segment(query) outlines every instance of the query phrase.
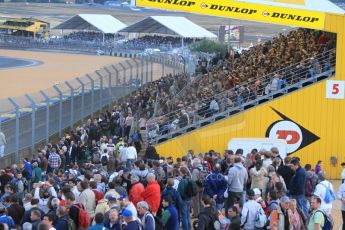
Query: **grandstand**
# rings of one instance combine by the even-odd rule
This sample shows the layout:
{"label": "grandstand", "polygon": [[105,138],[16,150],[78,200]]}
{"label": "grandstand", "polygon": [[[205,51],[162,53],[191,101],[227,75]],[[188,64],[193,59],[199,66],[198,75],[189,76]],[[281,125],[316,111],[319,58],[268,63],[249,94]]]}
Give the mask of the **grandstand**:
{"label": "grandstand", "polygon": [[47,22],[40,20],[32,18],[11,18],[1,17],[0,20],[0,33],[10,35],[24,37],[28,37],[36,39],[44,38],[45,39],[49,38],[50,28],[50,24]]}

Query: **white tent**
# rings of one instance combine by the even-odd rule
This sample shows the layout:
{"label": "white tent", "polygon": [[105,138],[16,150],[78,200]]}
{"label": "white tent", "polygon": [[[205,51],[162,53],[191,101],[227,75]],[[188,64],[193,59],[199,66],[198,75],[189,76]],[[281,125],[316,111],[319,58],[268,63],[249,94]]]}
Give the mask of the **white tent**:
{"label": "white tent", "polygon": [[63,29],[76,30],[83,30],[98,31],[104,34],[114,34],[118,33],[118,31],[126,27],[126,25],[117,19],[110,15],[90,14],[79,14],[74,16],[62,23],[55,27],[54,28],[54,29],[58,29],[65,30]]}
{"label": "white tent", "polygon": [[205,38],[216,39],[217,37],[216,35],[196,24],[189,20],[184,17],[168,16],[151,16],[142,20],[119,31],[120,32],[136,33],[140,33],[149,34],[149,33],[156,34],[162,34],[182,37],[183,38]]}

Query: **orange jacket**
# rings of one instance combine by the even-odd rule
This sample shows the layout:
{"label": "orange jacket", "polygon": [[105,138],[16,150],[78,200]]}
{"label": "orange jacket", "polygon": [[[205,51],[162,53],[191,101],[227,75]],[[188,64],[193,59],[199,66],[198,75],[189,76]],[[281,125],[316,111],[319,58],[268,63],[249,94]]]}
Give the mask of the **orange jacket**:
{"label": "orange jacket", "polygon": [[161,199],[160,187],[157,181],[155,179],[155,181],[148,183],[148,184],[144,191],[141,195],[146,202],[150,205],[152,212],[157,212],[160,205],[160,197]]}
{"label": "orange jacket", "polygon": [[133,203],[135,207],[137,207],[137,203],[141,201],[143,201],[143,197],[141,195],[142,193],[145,189],[142,183],[139,182],[131,186],[131,188],[129,192],[129,200]]}

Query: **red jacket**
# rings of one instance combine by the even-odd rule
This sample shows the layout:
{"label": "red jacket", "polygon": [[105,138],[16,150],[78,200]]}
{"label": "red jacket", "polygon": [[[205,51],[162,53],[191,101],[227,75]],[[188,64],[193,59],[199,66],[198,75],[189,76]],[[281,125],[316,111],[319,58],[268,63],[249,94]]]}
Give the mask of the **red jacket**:
{"label": "red jacket", "polygon": [[92,189],[93,193],[94,191],[96,202],[96,206],[98,203],[98,201],[104,198],[104,194],[101,192],[95,189]]}
{"label": "red jacket", "polygon": [[131,188],[129,192],[129,200],[133,203],[135,207],[137,207],[137,203],[141,201],[143,201],[143,199],[141,195],[144,191],[145,189],[142,183],[138,182],[131,186]]}
{"label": "red jacket", "polygon": [[155,181],[148,183],[148,184],[144,191],[141,195],[146,202],[150,205],[152,212],[157,212],[160,204],[161,193],[160,192],[160,187],[156,180]]}

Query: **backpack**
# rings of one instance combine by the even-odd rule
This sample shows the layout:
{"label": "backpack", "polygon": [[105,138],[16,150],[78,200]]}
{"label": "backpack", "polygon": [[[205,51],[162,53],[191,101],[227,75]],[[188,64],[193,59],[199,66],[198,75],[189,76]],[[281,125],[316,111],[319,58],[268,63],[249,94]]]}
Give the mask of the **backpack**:
{"label": "backpack", "polygon": [[321,212],[323,214],[324,218],[324,227],[323,225],[322,230],[332,230],[334,225],[333,218],[332,220],[331,216],[325,214],[323,211],[319,210],[314,213],[319,212]]}
{"label": "backpack", "polygon": [[69,216],[67,221],[68,229],[69,230],[76,230],[76,227],[74,222],[73,219],[72,220]]}
{"label": "backpack", "polygon": [[108,157],[105,155],[104,155],[101,157],[101,161],[102,165],[107,165],[108,163]]}
{"label": "backpack", "polygon": [[308,177],[310,178],[307,178],[305,186],[305,195],[308,197],[314,196],[313,195],[315,189],[315,185],[313,181],[312,177]]}
{"label": "backpack", "polygon": [[321,183],[319,184],[324,185],[322,186],[326,187],[326,189],[325,196],[323,200],[324,200],[326,204],[328,204],[334,201],[335,200],[335,196],[334,192],[330,189],[330,185],[329,183],[327,187],[325,184]]}
{"label": "backpack", "polygon": [[92,156],[92,162],[95,164],[99,164],[101,161],[101,154],[98,152],[94,152]]}
{"label": "backpack", "polygon": [[199,191],[198,186],[195,181],[191,180],[192,179],[187,179],[187,184],[185,188],[185,194],[187,198],[190,198],[197,195],[198,191]]}
{"label": "backpack", "polygon": [[81,228],[88,228],[91,224],[91,219],[89,215],[85,210],[81,204],[80,203],[73,206],[77,207],[79,209],[79,213],[78,217],[79,223],[78,229]]}
{"label": "backpack", "polygon": [[260,206],[258,210],[256,211],[255,218],[255,227],[258,228],[262,228],[266,225],[267,219],[267,217],[264,211],[261,206]]}

